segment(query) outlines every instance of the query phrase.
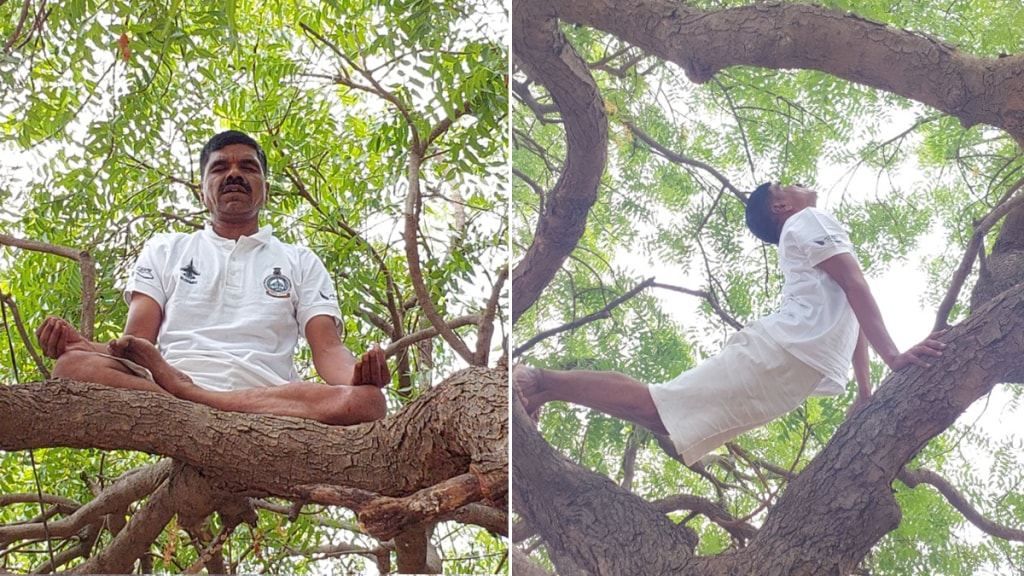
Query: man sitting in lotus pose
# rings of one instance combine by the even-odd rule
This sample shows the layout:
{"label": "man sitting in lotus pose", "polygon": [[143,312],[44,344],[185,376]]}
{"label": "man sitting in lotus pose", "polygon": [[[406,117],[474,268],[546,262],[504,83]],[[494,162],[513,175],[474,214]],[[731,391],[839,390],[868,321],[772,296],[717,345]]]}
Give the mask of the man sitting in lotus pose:
{"label": "man sitting in lotus pose", "polygon": [[[124,336],[108,345],[87,341],[68,321],[49,316],[35,332],[44,354],[56,360],[53,376],[140,390],[163,391],[222,410],[303,417],[335,425],[350,425],[383,418],[387,406],[381,388],[391,380],[383,351],[376,345],[358,361],[337,336],[340,314],[332,282],[322,262],[308,248],[281,243],[267,226],[260,227],[258,217],[269,196],[266,156],[257,142],[242,132],[228,131],[213,136],[200,154],[202,200],[211,215],[208,226],[199,232],[157,234],[144,246],[125,294],[129,307]],[[315,369],[326,384],[301,381],[292,361],[299,335],[308,340]]]}

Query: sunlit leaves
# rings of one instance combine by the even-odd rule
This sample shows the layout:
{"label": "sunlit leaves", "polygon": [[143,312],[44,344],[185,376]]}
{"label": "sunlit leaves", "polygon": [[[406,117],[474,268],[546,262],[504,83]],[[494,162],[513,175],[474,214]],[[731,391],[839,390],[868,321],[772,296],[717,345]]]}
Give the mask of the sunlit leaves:
{"label": "sunlit leaves", "polygon": [[[445,318],[475,314],[484,307],[506,255],[506,149],[507,89],[506,6],[490,1],[299,2],[234,0],[221,4],[73,0],[52,6],[36,37],[0,58],[0,142],[5,170],[0,183],[2,233],[89,251],[98,264],[96,340],[103,341],[121,334],[126,310],[121,291],[142,243],[156,232],[196,230],[205,222],[198,196],[198,150],[213,132],[229,128],[245,130],[261,141],[268,155],[271,197],[262,217],[283,240],[310,246],[324,260],[338,287],[345,343],[355,351],[426,328],[409,279],[402,234],[410,150],[417,143],[424,161],[419,177],[423,191],[420,239],[431,296]],[[15,297],[30,331],[49,313],[78,322],[83,281],[76,262],[4,247],[0,261],[7,279],[3,291]],[[291,525],[278,514],[265,514],[256,532],[238,531],[227,549],[244,570],[291,572],[322,569],[307,556],[335,532],[302,517]],[[452,565],[465,572],[504,570],[490,554],[505,543],[485,533],[450,535],[446,526],[443,538],[474,541],[469,548],[445,541]],[[422,353],[413,348],[409,372],[399,375],[422,390],[434,384],[456,358],[437,337]],[[63,459],[94,475],[103,457],[88,451],[37,451],[45,491],[64,479],[46,474]],[[155,570],[187,569],[196,552],[169,532],[163,536]],[[16,332],[11,330],[21,380],[38,379],[39,373]],[[21,2],[0,4],[0,34],[13,35]],[[367,562],[345,559],[327,569],[362,571]],[[2,469],[20,474],[19,482],[35,478],[22,461]],[[14,383],[12,362],[4,362],[4,382]],[[395,409],[414,395],[391,393]],[[298,363],[308,369],[308,352],[299,352]],[[348,535],[369,548],[372,538]],[[459,330],[470,339],[472,326]]]}
{"label": "sunlit leaves", "polygon": [[[714,295],[724,315],[743,325],[778,308],[781,284],[774,249],[754,241],[745,228],[741,195],[764,181],[801,182],[820,190],[819,205],[835,213],[850,231],[869,283],[890,269],[919,270],[919,282],[907,287],[927,309],[940,302],[976,225],[1023,174],[1019,145],[1003,133],[983,126],[968,127],[919,103],[813,71],[728,67],[700,86],[690,83],[677,65],[664,63],[586,25],[562,27],[567,39],[588,64],[598,86],[609,126],[608,160],[595,206],[589,211],[586,233],[538,302],[520,318],[515,330],[519,342],[598,312],[646,278]],[[710,300],[653,290],[618,306],[599,319],[542,340],[523,355],[523,362],[551,368],[612,369],[653,384],[718,350],[734,328]],[[1020,563],[1016,544],[982,541],[934,490],[920,487],[899,492],[906,524],[864,562],[871,574],[965,574],[990,568],[999,574]],[[522,69],[512,77],[517,96],[513,113],[513,251],[521,257],[533,237],[544,194],[555,186],[565,158],[565,137],[550,98]],[[1021,52],[1020,11],[1004,2],[936,4],[865,0],[825,3],[829,7],[958,46],[963,53],[988,57]],[[740,518],[752,513],[755,526],[785,481],[756,477],[763,469],[722,448],[707,470],[716,482],[680,466],[650,442],[638,452],[632,491],[650,500],[676,493],[709,495]],[[853,386],[838,398],[811,399],[798,410],[738,439],[735,445],[761,461],[797,471],[833,436],[854,396]],[[547,440],[569,458],[617,480],[630,427],[618,428],[602,414],[556,403],[546,408],[539,427]],[[983,510],[995,514],[994,496],[1013,507],[1019,486],[990,489],[992,480],[1005,474],[1017,481],[1010,449],[986,445],[981,434],[964,439],[964,452],[952,454],[950,438],[940,437],[927,446],[918,463],[949,475]],[[681,512],[671,515],[699,532],[701,553],[714,553],[739,545],[703,518]],[[966,476],[964,463],[977,451],[1000,453],[993,469]],[[710,10],[752,4],[743,0],[686,2]],[[964,318],[969,287],[963,292],[950,320]],[[646,345],[675,338],[682,346],[665,349]],[[1001,517],[1010,526],[1021,524],[1004,506]],[[875,364],[872,381],[879,382],[888,371]],[[886,316],[892,327],[902,319]]]}

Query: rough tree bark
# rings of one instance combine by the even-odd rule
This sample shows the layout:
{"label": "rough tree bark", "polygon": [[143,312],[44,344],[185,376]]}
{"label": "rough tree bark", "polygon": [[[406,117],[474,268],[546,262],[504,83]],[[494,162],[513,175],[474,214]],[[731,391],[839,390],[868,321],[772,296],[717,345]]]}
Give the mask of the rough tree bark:
{"label": "rough tree bark", "polygon": [[537,18],[535,11],[541,9],[533,3],[516,2],[512,8],[513,55],[531,77],[549,87],[552,98],[562,113],[560,117],[567,135],[567,153],[562,171],[553,190],[545,195],[533,242],[522,259],[512,271],[511,279],[513,287],[511,306],[513,323],[531,307],[574,248],[584,232],[587,214],[597,197],[597,190],[606,157],[607,125],[603,101],[596,84],[586,65],[561,32],[554,18]]}
{"label": "rough tree bark", "polygon": [[[878,540],[899,524],[900,512],[890,487],[895,477],[929,440],[947,428],[973,402],[997,384],[1024,375],[1024,287],[1016,261],[1021,252],[1014,239],[1024,238],[1024,209],[1009,216],[976,291],[976,308],[969,319],[942,337],[950,345],[946,355],[927,371],[914,368],[889,376],[864,410],[842,425],[822,452],[791,482],[748,547],[713,557],[694,557],[691,536],[645,502],[598,475],[566,461],[543,440],[517,399],[513,401],[511,440],[514,446],[512,496],[515,509],[541,535],[559,572],[596,574],[653,573],[728,575],[749,573],[752,565],[763,575],[848,575]],[[519,0],[513,10],[514,31],[532,30],[536,36],[522,34],[513,47],[529,75],[549,89],[562,114],[580,114],[561,107],[571,96],[554,97],[555,90],[575,91],[577,100],[590,97],[586,83],[567,75],[545,75],[541,70],[567,58],[572,47],[537,31],[553,29],[555,19],[601,29],[652,54],[678,64],[694,82],[706,82],[721,68],[742,64],[774,68],[813,69],[915,99],[959,118],[966,127],[982,122],[1005,130],[1019,142],[1024,141],[1024,55],[989,60],[970,56],[932,38],[867,21],[853,15],[806,4],[763,3],[711,13],[666,0],[591,1],[575,0]],[[604,134],[565,131],[569,147],[605,142]],[[586,108],[590,121],[575,120],[582,127],[603,121],[603,113]],[[523,268],[522,277],[546,284],[545,275]],[[538,232],[553,225],[542,211]],[[575,246],[559,245],[562,260]],[[586,167],[599,176],[604,165]]]}
{"label": "rough tree bark", "polygon": [[472,367],[454,374],[398,412],[374,423],[348,427],[333,427],[302,419],[223,412],[155,393],[118,390],[95,384],[58,380],[14,386],[0,386],[0,449],[11,451],[57,446],[139,451],[171,457],[184,468],[158,487],[146,517],[131,522],[108,549],[88,566],[90,571],[120,572],[129,568],[176,512],[199,511],[189,522],[195,525],[214,509],[238,521],[245,520],[244,498],[259,494],[345,506],[355,510],[369,533],[387,540],[406,528],[457,515],[458,508],[477,500],[503,510],[507,505],[507,371]]}

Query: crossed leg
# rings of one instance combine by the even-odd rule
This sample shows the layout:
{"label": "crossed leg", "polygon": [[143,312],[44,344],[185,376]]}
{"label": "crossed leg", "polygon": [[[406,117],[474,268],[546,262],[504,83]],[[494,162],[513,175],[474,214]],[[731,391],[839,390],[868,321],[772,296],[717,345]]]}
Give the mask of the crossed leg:
{"label": "crossed leg", "polygon": [[151,343],[143,339],[125,335],[109,344],[111,355],[130,360],[150,370],[157,385],[163,390],[177,397],[225,411],[271,414],[312,419],[331,425],[352,425],[379,419],[386,415],[386,402],[382,392],[374,386],[333,386],[309,382],[294,382],[274,387],[227,391],[209,391],[195,385],[189,376],[167,363]]}
{"label": "crossed leg", "polygon": [[512,383],[526,410],[535,419],[542,405],[551,401],[564,401],[588,407],[643,426],[658,434],[668,435],[647,385],[620,373],[599,371],[557,371],[540,369],[518,364],[512,370]]}

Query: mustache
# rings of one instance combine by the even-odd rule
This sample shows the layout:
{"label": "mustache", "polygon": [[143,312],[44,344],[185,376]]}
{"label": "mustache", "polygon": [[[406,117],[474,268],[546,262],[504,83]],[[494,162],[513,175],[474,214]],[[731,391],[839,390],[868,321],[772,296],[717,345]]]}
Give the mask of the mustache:
{"label": "mustache", "polygon": [[248,182],[243,177],[227,177],[220,185],[218,189],[218,194],[223,193],[226,187],[234,185],[238,185],[243,187],[247,193],[252,194],[252,189]]}

